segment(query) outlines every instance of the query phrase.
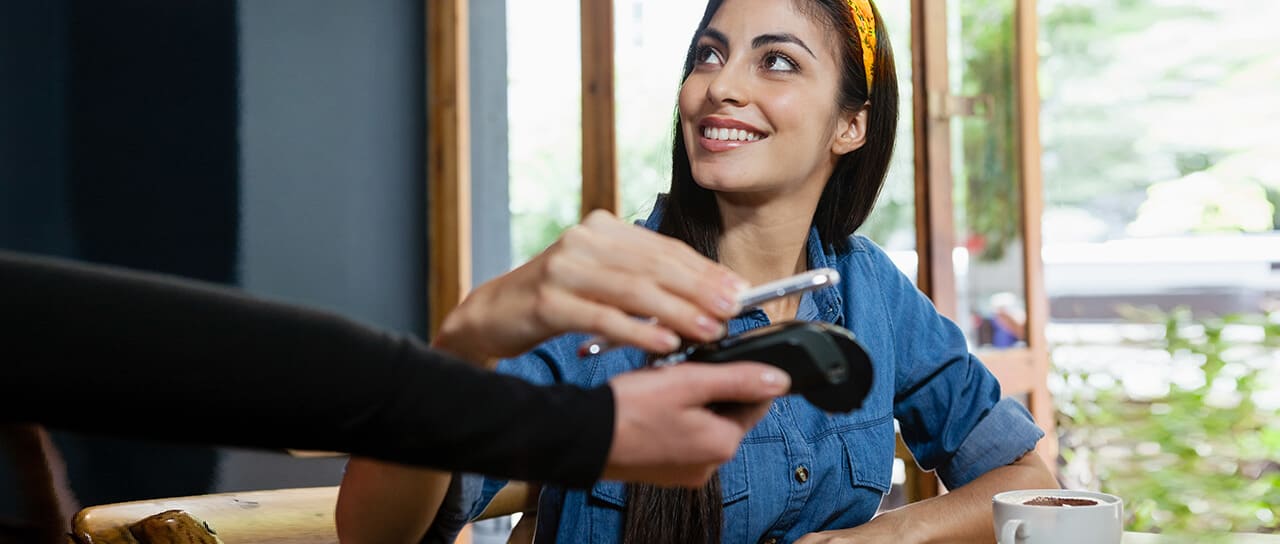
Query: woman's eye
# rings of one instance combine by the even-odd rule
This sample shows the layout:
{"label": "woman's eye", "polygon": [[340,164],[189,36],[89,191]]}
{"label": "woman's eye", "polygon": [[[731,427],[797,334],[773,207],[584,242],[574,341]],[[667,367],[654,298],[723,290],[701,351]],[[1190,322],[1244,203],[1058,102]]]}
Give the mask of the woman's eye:
{"label": "woman's eye", "polygon": [[717,65],[722,63],[718,53],[715,49],[707,46],[704,46],[699,49],[697,57],[699,64],[715,64]]}
{"label": "woman's eye", "polygon": [[787,72],[796,70],[795,64],[788,58],[779,54],[769,54],[764,59],[764,66],[766,70],[773,71]]}

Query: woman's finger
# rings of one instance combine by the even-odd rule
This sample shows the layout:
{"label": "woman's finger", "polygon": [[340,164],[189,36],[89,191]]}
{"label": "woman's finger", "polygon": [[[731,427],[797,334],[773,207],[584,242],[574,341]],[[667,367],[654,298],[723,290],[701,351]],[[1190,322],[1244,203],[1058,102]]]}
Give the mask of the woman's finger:
{"label": "woman's finger", "polygon": [[664,289],[651,277],[620,271],[614,268],[592,268],[587,261],[568,254],[549,255],[545,264],[546,273],[555,287],[575,296],[615,308],[626,314],[655,318],[659,324],[677,332],[683,336],[701,341],[710,341],[724,335],[724,324],[718,316],[712,314],[680,295]]}
{"label": "woman's finger", "polygon": [[654,233],[643,228],[618,222],[602,212],[591,217],[579,229],[565,233],[563,250],[577,254],[624,273],[647,277],[655,282],[659,287],[699,306],[705,312],[722,320],[734,317],[740,310],[737,301],[738,293],[748,286],[746,282],[726,268],[704,257],[680,241]]}
{"label": "woman's finger", "polygon": [[677,349],[682,341],[674,331],[653,322],[634,318],[617,308],[580,297],[566,291],[552,291],[540,297],[535,312],[536,318],[548,328],[558,332],[583,332],[601,336],[618,345],[631,345],[650,352],[668,352]]}

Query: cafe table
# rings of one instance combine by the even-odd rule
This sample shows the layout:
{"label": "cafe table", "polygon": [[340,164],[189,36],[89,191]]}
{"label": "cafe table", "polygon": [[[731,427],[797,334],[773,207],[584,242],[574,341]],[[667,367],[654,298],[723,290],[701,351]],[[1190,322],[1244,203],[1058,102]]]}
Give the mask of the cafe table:
{"label": "cafe table", "polygon": [[1232,533],[1234,534],[1198,537],[1188,536],[1169,536],[1158,534],[1130,532],[1124,532],[1122,544],[1181,544],[1186,543],[1223,544],[1280,544],[1280,535],[1254,534]]}

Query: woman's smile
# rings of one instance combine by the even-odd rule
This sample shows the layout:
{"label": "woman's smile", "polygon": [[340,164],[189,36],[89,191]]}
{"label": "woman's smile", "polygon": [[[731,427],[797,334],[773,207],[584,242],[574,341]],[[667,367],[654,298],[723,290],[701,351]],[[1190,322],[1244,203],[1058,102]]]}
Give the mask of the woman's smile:
{"label": "woman's smile", "polygon": [[699,142],[703,149],[712,152],[719,152],[732,150],[767,138],[768,134],[752,125],[732,118],[709,116],[700,121],[701,135]]}

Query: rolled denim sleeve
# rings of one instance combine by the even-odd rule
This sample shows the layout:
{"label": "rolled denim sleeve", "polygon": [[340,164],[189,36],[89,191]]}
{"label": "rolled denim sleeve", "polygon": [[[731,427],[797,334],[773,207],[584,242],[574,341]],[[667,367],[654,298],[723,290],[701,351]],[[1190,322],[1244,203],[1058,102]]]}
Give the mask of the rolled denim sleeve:
{"label": "rolled denim sleeve", "polygon": [[938,472],[944,483],[951,489],[961,486],[996,468],[1011,464],[1033,449],[1044,433],[1035,423],[1031,415],[1021,404],[1010,398],[1003,398],[973,428],[949,462],[938,468]]}
{"label": "rolled denim sleeve", "polygon": [[872,260],[893,341],[895,389],[894,413],[900,424],[903,439],[921,467],[927,470],[935,470],[949,489],[957,488],[994,469],[1011,463],[1033,448],[1043,433],[1036,425],[1028,412],[1012,399],[1002,399],[1000,384],[983,363],[969,352],[967,343],[960,328],[937,312],[931,301],[876,248]]}

